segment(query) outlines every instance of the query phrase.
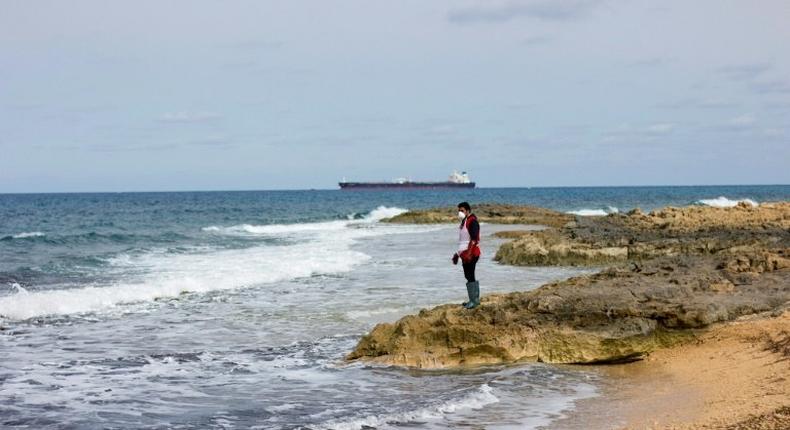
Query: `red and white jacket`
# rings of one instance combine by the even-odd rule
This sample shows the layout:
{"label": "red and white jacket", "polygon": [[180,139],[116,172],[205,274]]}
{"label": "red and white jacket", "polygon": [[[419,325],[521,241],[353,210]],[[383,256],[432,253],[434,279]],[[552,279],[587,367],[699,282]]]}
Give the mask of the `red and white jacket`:
{"label": "red and white jacket", "polygon": [[459,230],[458,255],[465,261],[469,261],[474,257],[478,257],[482,254],[479,246],[480,236],[480,229],[478,220],[474,214],[470,214],[460,223]]}

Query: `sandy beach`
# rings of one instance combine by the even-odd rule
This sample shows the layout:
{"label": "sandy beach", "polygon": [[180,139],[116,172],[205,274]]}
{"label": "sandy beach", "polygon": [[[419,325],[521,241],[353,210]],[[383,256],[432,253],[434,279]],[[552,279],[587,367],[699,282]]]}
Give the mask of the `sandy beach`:
{"label": "sandy beach", "polygon": [[672,348],[656,350],[643,360],[632,363],[595,367],[607,379],[600,397],[579,401],[576,411],[549,427],[555,429],[745,429],[790,429],[790,411],[788,397],[790,390],[790,336],[790,312],[786,311],[781,316],[761,315],[749,317],[711,329],[699,335],[694,342]]}

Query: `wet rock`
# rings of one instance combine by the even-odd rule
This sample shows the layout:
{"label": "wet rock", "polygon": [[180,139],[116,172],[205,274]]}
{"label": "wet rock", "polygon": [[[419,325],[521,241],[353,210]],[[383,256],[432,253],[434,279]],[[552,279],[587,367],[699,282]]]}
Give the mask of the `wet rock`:
{"label": "wet rock", "polygon": [[515,233],[512,241],[502,245],[495,258],[501,263],[521,265],[610,265],[598,273],[549,284],[532,291],[485,296],[481,306],[469,311],[457,305],[444,305],[402,318],[398,322],[377,325],[346,358],[353,360],[362,359],[386,364],[431,368],[533,360],[557,363],[588,363],[617,362],[637,359],[653,350],[683,342],[713,324],[730,321],[746,315],[775,311],[790,304],[790,203],[766,203],[758,207],[742,206],[726,209],[700,207],[668,208],[645,214],[638,211],[608,217],[578,218],[572,222],[555,223],[553,229]]}
{"label": "wet rock", "polygon": [[[717,269],[718,262],[709,257],[698,257],[672,272],[672,277],[646,276],[643,272],[660,273],[663,267],[675,263],[672,258],[645,263],[641,273],[622,268],[613,268],[594,275],[578,277],[544,286],[534,291],[487,296],[480,307],[470,311],[456,305],[445,305],[423,311],[417,316],[408,316],[394,323],[380,324],[361,340],[348,359],[364,359],[384,364],[433,368],[530,360],[557,363],[595,363],[627,361],[637,359],[657,348],[670,346],[693,337],[695,330],[742,316],[776,309],[790,300],[790,271],[784,269],[760,275],[753,283],[737,287],[724,276],[727,269]],[[700,284],[700,273],[705,275],[704,284]]]}

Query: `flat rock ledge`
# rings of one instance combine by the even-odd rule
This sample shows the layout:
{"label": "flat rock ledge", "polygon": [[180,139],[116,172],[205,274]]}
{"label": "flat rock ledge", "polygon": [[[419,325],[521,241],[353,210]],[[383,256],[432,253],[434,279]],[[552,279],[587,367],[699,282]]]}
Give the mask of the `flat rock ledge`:
{"label": "flat rock ledge", "polygon": [[496,253],[495,260],[504,264],[527,266],[600,266],[631,261],[643,261],[666,256],[729,254],[790,246],[790,203],[786,202],[764,203],[758,207],[743,204],[733,208],[721,208],[694,206],[683,208],[671,207],[645,214],[637,209],[626,214],[612,214],[601,217],[577,217],[574,222],[567,223],[561,227],[531,232],[503,232],[496,234],[501,237],[515,239],[502,245]]}
{"label": "flat rock ledge", "polygon": [[443,368],[484,364],[536,361],[555,363],[613,363],[639,359],[653,350],[692,340],[703,329],[753,314],[779,314],[790,307],[790,203],[784,202],[724,209],[696,207],[666,209],[645,214],[637,210],[628,214],[583,218],[561,224],[557,217],[551,228],[537,232],[518,232],[502,235],[515,240],[502,245],[496,257],[501,263],[523,265],[612,265],[599,273],[548,284],[532,291],[485,296],[480,307],[469,311],[457,304],[443,305],[405,317],[396,322],[379,324],[362,339],[346,359],[420,368]]}
{"label": "flat rock ledge", "polygon": [[[363,360],[381,364],[425,368],[445,368],[471,365],[533,361],[552,363],[611,363],[635,360],[656,349],[693,339],[696,332],[713,324],[734,320],[741,316],[784,309],[790,299],[790,263],[784,255],[768,254],[735,257],[722,261],[711,258],[664,258],[636,268],[611,268],[597,274],[578,277],[547,285],[532,291],[486,296],[478,308],[469,311],[456,304],[440,306],[405,317],[394,323],[379,324],[359,342],[356,348],[347,356],[348,360]],[[782,268],[765,262],[782,259]]]}

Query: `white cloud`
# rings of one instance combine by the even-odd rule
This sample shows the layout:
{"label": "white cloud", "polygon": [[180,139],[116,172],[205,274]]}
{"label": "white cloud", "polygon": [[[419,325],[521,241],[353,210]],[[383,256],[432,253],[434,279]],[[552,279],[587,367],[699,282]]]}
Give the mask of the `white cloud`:
{"label": "white cloud", "polygon": [[552,38],[547,36],[529,36],[521,39],[521,44],[525,46],[533,46],[544,45],[552,41]]}
{"label": "white cloud", "polygon": [[658,124],[653,124],[645,128],[645,132],[652,134],[666,134],[672,132],[676,125],[669,123],[656,123]]}
{"label": "white cloud", "polygon": [[751,89],[755,92],[759,94],[786,94],[790,93],[790,82],[785,81],[781,80],[774,80],[770,81],[766,81],[756,82],[751,85]]}
{"label": "white cloud", "polygon": [[718,69],[719,73],[733,80],[752,80],[766,73],[771,70],[772,65],[767,63],[749,63],[747,64],[741,64],[722,67]]}
{"label": "white cloud", "polygon": [[456,23],[489,22],[505,22],[521,17],[529,17],[542,20],[553,21],[561,21],[574,19],[586,14],[600,4],[601,0],[576,0],[558,1],[536,0],[511,0],[504,2],[495,2],[491,1],[479,2],[473,6],[453,9],[448,12],[448,21]]}
{"label": "white cloud", "polygon": [[785,135],[785,131],[781,129],[777,128],[766,128],[762,130],[762,134],[763,136],[773,138],[778,137],[782,137]]}
{"label": "white cloud", "polygon": [[454,135],[458,133],[458,129],[454,125],[446,124],[441,125],[437,125],[428,129],[425,134],[433,136],[447,136]]}
{"label": "white cloud", "polygon": [[231,144],[231,140],[227,136],[221,135],[211,135],[206,137],[189,140],[185,143],[188,145],[207,146],[227,146]]}
{"label": "white cloud", "polygon": [[729,121],[729,125],[734,126],[741,127],[745,127],[753,125],[756,121],[754,116],[750,114],[745,114],[737,117],[733,118]]}
{"label": "white cloud", "polygon": [[211,112],[197,112],[181,111],[179,112],[168,112],[159,117],[157,121],[169,123],[196,123],[214,121],[222,118],[222,115]]}
{"label": "white cloud", "polygon": [[602,141],[606,143],[625,142],[651,142],[674,131],[676,127],[676,123],[656,123],[648,125],[632,125],[628,123],[624,123],[611,130],[602,133]]}

